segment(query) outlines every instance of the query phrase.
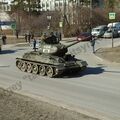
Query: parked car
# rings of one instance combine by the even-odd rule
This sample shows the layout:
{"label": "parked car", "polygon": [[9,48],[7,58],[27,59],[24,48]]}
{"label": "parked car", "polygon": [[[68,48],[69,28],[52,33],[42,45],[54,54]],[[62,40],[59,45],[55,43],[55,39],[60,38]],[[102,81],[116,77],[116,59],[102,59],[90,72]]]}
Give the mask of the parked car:
{"label": "parked car", "polygon": [[112,27],[116,29],[118,31],[119,37],[120,35],[120,22],[113,22],[115,23],[110,23],[106,26],[109,28],[113,28]]}
{"label": "parked car", "polygon": [[92,34],[88,32],[82,32],[84,33],[80,33],[77,37],[77,41],[90,41],[92,38]]}
{"label": "parked car", "polygon": [[[111,38],[113,36],[113,38],[119,37],[118,31],[114,27],[113,30],[112,29],[109,29],[104,34],[103,36],[104,38]],[[114,31],[112,32],[112,31]]]}
{"label": "parked car", "polygon": [[102,37],[107,29],[108,29],[107,25],[100,25],[102,26],[98,26],[94,28],[93,27],[91,34],[94,36],[98,37]]}

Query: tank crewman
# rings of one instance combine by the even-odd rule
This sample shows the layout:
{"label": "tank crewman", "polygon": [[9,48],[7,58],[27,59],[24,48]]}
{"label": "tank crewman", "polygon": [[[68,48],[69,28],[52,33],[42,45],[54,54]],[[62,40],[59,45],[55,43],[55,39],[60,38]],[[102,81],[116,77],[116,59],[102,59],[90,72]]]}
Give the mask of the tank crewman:
{"label": "tank crewman", "polygon": [[55,34],[57,38],[58,42],[62,40],[61,32],[57,31]]}
{"label": "tank crewman", "polygon": [[41,38],[41,40],[48,44],[54,44],[60,42],[56,39],[58,38],[53,34],[55,33],[52,32],[49,34],[47,36],[45,32]]}
{"label": "tank crewman", "polygon": [[58,41],[56,36],[55,36],[53,32],[51,32],[50,35],[50,39],[51,43],[58,43],[60,41]]}
{"label": "tank crewman", "polygon": [[45,33],[41,36],[41,40],[45,40],[47,37],[46,33]]}

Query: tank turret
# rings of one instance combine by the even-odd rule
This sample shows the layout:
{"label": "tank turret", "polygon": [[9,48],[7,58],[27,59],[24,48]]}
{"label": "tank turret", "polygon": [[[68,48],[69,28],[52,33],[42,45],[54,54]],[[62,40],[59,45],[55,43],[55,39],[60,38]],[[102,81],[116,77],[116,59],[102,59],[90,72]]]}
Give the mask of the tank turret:
{"label": "tank turret", "polygon": [[42,41],[40,47],[39,46],[39,51],[43,54],[51,54],[59,56],[64,56],[66,52],[67,53],[68,52],[68,48],[80,42],[80,41],[73,42],[72,44],[67,45],[67,46],[60,43],[56,40],[52,41],[52,39],[50,38],[45,39],[47,40]]}

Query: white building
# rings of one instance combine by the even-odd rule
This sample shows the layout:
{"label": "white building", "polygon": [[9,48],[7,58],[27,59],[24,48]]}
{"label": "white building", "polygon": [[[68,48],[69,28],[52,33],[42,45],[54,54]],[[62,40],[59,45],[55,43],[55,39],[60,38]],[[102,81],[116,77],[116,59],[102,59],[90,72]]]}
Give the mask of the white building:
{"label": "white building", "polygon": [[[0,22],[3,21],[11,21],[11,17],[5,12],[2,12],[1,10],[0,15]],[[1,25],[0,27],[2,30],[11,29],[11,26],[9,25]]]}
{"label": "white building", "polygon": [[41,0],[41,8],[42,6],[41,11],[53,11],[57,9],[60,10],[58,9],[63,9],[64,7],[64,5],[65,1],[67,5],[68,4],[68,0]]}
{"label": "white building", "polygon": [[11,10],[10,1],[11,0],[0,0],[0,10],[5,11],[10,11]]}
{"label": "white building", "polygon": [[[68,2],[68,0],[41,0],[41,4],[40,2],[41,6],[41,11],[55,11],[53,10],[57,9],[60,10],[58,9],[63,9],[65,1],[67,6]],[[10,11],[11,9],[10,5],[12,0],[0,0],[0,9],[4,11]]]}

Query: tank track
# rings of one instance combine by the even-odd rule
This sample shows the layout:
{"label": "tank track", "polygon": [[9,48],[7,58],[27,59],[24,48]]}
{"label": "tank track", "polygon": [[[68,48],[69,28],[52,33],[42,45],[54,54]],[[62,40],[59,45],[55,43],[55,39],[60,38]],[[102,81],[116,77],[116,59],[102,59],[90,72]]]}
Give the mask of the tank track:
{"label": "tank track", "polygon": [[27,60],[20,58],[16,58],[16,65],[21,71],[35,74],[38,74],[42,76],[46,76],[47,74],[47,76],[53,78],[51,77],[56,77],[62,74],[63,71],[58,71],[57,66],[52,65],[50,64],[46,64],[34,61]]}
{"label": "tank track", "polygon": [[19,69],[23,72],[26,72],[36,74],[43,76],[47,76],[51,78],[56,77],[60,77],[65,74],[70,74],[68,73],[72,74],[76,74],[81,71],[84,71],[86,68],[86,66],[81,67],[77,66],[79,67],[74,67],[66,66],[66,68],[62,69],[64,68],[59,68],[59,70],[57,64],[56,66],[52,64],[48,64],[35,61],[28,60],[21,58],[16,58],[16,65],[18,68]]}

